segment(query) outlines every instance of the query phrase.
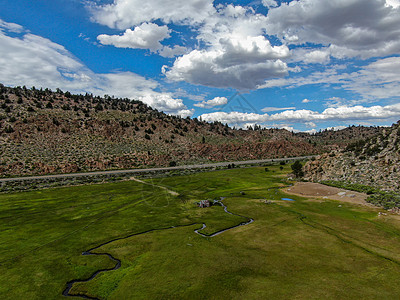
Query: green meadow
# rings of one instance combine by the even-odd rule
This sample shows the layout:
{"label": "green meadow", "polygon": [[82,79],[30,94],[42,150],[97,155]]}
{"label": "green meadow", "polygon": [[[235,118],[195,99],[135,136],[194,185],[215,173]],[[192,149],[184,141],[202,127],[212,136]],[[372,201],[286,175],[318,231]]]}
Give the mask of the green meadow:
{"label": "green meadow", "polygon": [[[147,184],[131,181],[60,188],[0,195],[0,299],[67,299],[62,294],[68,282],[77,279],[88,279],[96,270],[114,268],[115,262],[105,255],[82,255],[83,251],[105,244],[92,252],[99,254],[106,252],[122,262],[118,270],[102,272],[88,282],[74,283],[69,294],[80,294],[99,299],[398,299],[400,294],[400,219],[395,216],[378,216],[379,210],[330,200],[318,201],[284,194],[279,188],[289,184],[285,176],[291,169],[287,164],[282,171],[276,166],[269,166],[267,171],[260,167],[214,171],[189,175],[144,180]],[[227,214],[220,205],[200,209],[194,204],[197,200],[226,198],[222,201],[234,215]],[[247,221],[254,218],[253,223],[231,229],[213,237],[204,237],[193,232],[206,224],[201,233],[208,235]],[[281,197],[289,197],[296,201],[281,201]],[[273,200],[269,205],[264,200]]]}

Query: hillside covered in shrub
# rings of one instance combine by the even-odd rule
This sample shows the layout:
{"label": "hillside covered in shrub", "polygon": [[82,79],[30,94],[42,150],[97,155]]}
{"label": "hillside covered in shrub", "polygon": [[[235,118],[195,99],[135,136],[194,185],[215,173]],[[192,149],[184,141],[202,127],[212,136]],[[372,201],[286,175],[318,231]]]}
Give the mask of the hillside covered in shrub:
{"label": "hillside covered in shrub", "polygon": [[252,130],[234,129],[219,122],[208,123],[194,118],[183,118],[166,114],[150,107],[140,101],[127,99],[118,99],[109,96],[73,95],[68,92],[21,87],[10,88],[0,84],[0,176],[28,175],[116,169],[135,168],[211,162],[300,156],[321,153],[346,146],[356,138],[373,135],[379,129],[364,127],[350,127],[340,131],[325,131],[312,135],[304,133],[293,133],[283,129],[266,129],[259,126]]}

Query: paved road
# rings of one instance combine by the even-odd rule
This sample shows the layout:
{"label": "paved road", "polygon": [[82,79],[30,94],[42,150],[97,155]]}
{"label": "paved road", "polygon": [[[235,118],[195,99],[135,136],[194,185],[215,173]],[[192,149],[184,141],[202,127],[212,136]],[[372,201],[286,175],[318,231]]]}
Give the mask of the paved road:
{"label": "paved road", "polygon": [[82,177],[86,176],[107,175],[114,175],[132,173],[143,173],[151,171],[164,171],[175,170],[196,169],[218,167],[223,167],[229,164],[241,165],[266,163],[284,161],[307,159],[314,157],[312,156],[304,156],[302,157],[284,158],[253,160],[244,161],[226,162],[213,163],[205,164],[187,165],[171,167],[152,168],[142,169],[115,170],[109,171],[102,171],[79,173],[58,174],[54,175],[32,176],[26,177],[4,178],[0,178],[0,183],[14,181],[20,181],[40,179],[55,179],[59,178]]}

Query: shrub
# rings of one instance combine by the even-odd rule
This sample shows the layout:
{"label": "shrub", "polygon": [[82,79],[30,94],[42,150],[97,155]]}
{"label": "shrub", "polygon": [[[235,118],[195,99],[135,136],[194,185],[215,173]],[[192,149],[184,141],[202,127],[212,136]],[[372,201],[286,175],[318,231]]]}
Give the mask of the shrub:
{"label": "shrub", "polygon": [[14,129],[9,125],[5,128],[5,131],[6,133],[10,133],[14,132]]}
{"label": "shrub", "polygon": [[94,107],[96,111],[102,111],[103,110],[103,106],[99,103]]}
{"label": "shrub", "polygon": [[298,161],[296,161],[291,167],[292,170],[294,175],[298,178],[303,177],[304,175],[304,173],[302,169],[303,168],[302,164]]}
{"label": "shrub", "polygon": [[53,118],[53,121],[52,121],[54,125],[59,126],[60,124],[60,122],[55,118]]}

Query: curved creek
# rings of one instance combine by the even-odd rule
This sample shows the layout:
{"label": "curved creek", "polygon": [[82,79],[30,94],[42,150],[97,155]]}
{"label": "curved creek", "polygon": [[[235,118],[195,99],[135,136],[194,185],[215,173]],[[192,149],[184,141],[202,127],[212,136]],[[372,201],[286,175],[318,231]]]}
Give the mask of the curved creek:
{"label": "curved creek", "polygon": [[[113,261],[115,262],[115,266],[111,268],[96,270],[90,277],[86,279],[75,279],[67,282],[66,287],[61,295],[71,297],[80,297],[86,299],[90,299],[99,300],[101,299],[95,297],[91,297],[85,294],[79,293],[75,294],[70,292],[74,284],[77,283],[88,282],[94,279],[99,273],[116,270],[121,267],[121,260],[114,257],[108,253],[93,253],[93,251],[103,246],[119,240],[121,240],[155,231],[167,230],[175,228],[192,226],[199,223],[192,223],[192,224],[173,226],[157,229],[152,229],[142,232],[133,234],[120,238],[116,238],[92,248],[83,252],[82,255],[100,255],[109,257]],[[195,233],[203,237],[213,237],[218,235],[224,232],[238,227],[247,225],[253,223],[254,219],[230,212],[227,207],[222,201],[226,198],[221,196],[220,200],[215,201],[214,203],[221,205],[226,213],[247,219],[248,221],[232,226],[210,234],[204,234],[198,231],[204,230],[206,228],[206,224],[202,222],[202,227],[194,230]]]}

